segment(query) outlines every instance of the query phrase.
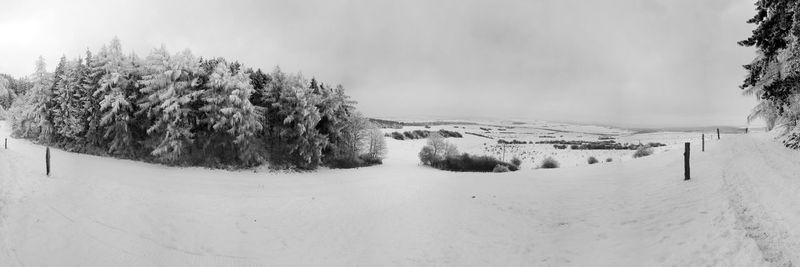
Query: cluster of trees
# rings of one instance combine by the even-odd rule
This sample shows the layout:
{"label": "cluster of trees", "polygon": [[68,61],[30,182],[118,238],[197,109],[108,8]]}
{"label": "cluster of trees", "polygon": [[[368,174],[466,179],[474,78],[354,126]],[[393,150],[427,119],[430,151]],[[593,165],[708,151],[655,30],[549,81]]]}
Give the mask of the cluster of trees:
{"label": "cluster of trees", "polygon": [[519,159],[515,158],[509,163],[501,161],[491,156],[479,156],[471,155],[467,153],[459,154],[457,146],[449,142],[438,132],[433,132],[428,138],[427,143],[421,150],[418,155],[422,164],[443,170],[461,172],[500,172],[515,171],[519,169],[521,162]]}
{"label": "cluster of trees", "polygon": [[[396,131],[391,133],[386,133],[385,136],[390,137],[397,140],[406,140],[425,139],[429,137],[433,132],[426,130],[415,130],[411,131],[406,131],[401,133]],[[450,131],[443,129],[441,129],[435,132],[445,138],[461,138],[464,136],[460,133],[455,131]]]}
{"label": "cluster of trees", "polygon": [[[143,59],[132,53],[124,54],[119,39],[115,38],[96,53],[87,50],[85,57],[69,60],[62,56],[53,74],[47,72],[44,60],[40,56],[34,73],[26,79],[28,86],[24,92],[15,92],[9,113],[14,135],[73,151],[155,161],[168,164],[219,167],[247,167],[269,162],[271,166],[314,169],[321,165],[336,167],[355,167],[380,163],[386,149],[382,132],[359,113],[341,85],[332,87],[313,79],[309,80],[298,74],[286,74],[276,67],[271,73],[246,68],[236,61],[231,62],[223,58],[198,58],[187,50],[172,55],[162,46]],[[0,105],[4,95],[0,90]]]}
{"label": "cluster of trees", "polygon": [[25,78],[21,79],[17,79],[7,74],[0,73],[0,119],[5,119],[6,115],[6,111],[8,110],[15,99],[19,96],[23,94],[32,86],[29,80]]}
{"label": "cluster of trees", "polygon": [[748,73],[741,87],[745,95],[758,97],[759,102],[748,117],[748,122],[757,119],[763,119],[766,123],[769,130],[777,126],[785,126],[787,135],[785,142],[787,146],[796,148],[800,147],[800,128],[798,124],[800,120],[800,0],[761,0],[756,2],[756,15],[747,22],[756,26],[749,38],[738,43],[743,46],[757,48],[758,55],[751,63],[744,66]]}

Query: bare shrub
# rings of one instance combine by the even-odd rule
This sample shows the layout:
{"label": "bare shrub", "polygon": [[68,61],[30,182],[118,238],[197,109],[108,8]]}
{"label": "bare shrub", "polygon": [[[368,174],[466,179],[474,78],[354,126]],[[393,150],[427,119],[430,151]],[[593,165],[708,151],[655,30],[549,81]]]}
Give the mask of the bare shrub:
{"label": "bare shrub", "polygon": [[639,148],[638,148],[634,154],[633,153],[633,158],[636,158],[645,157],[653,154],[653,150],[651,147],[647,146],[643,146]]}
{"label": "bare shrub", "polygon": [[551,157],[546,157],[540,166],[540,168],[546,169],[559,168],[560,166],[559,162],[554,159]]}

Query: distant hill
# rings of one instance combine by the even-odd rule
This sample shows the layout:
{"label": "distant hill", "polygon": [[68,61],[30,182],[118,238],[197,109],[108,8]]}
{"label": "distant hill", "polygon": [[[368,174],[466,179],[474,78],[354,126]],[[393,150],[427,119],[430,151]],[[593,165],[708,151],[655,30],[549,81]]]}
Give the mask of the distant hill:
{"label": "distant hill", "polygon": [[457,124],[460,125],[478,125],[474,122],[454,121],[442,121],[420,122],[405,122],[390,120],[383,119],[369,118],[369,120],[377,125],[382,128],[391,128],[398,129],[404,126],[428,126],[451,125]]}
{"label": "distant hill", "polygon": [[[709,126],[705,127],[681,127],[659,128],[635,128],[629,129],[641,134],[642,133],[667,132],[716,132],[716,129],[719,129],[721,133],[730,134],[736,134],[745,132],[745,128],[740,127],[726,126]],[[755,128],[750,128],[750,130],[763,130],[763,127]]]}

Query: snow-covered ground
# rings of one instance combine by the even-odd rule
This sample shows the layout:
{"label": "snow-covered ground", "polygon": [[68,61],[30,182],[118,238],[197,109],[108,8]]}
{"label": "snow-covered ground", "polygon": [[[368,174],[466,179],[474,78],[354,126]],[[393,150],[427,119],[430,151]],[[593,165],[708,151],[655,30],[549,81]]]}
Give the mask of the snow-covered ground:
{"label": "snow-covered ground", "polygon": [[[557,149],[551,144],[534,144],[539,141],[552,141],[556,140],[577,141],[603,141],[599,138],[612,138],[615,142],[625,144],[645,144],[653,142],[662,143],[668,146],[655,148],[655,154],[671,150],[682,150],[685,142],[701,142],[702,132],[659,132],[639,133],[628,130],[600,126],[574,125],[559,123],[537,122],[513,122],[491,121],[472,124],[460,124],[432,126],[428,128],[421,126],[407,126],[400,129],[382,129],[386,133],[421,130],[436,131],[441,129],[463,133],[464,138],[450,138],[446,140],[458,146],[460,152],[481,155],[491,155],[508,162],[514,157],[522,159],[522,169],[534,169],[541,165],[542,161],[549,156],[556,159],[562,167],[570,167],[588,165],[588,157],[594,157],[603,163],[609,158],[613,161],[625,161],[633,159],[634,150],[587,150]],[[427,140],[404,140],[418,152]],[[498,140],[513,141],[511,140],[523,141],[530,144],[512,144],[504,145],[498,144]],[[705,137],[707,142],[713,142],[716,137],[715,133],[707,132]],[[476,133],[487,137],[482,137],[467,133]],[[411,155],[406,153],[400,156],[406,156]]]}
{"label": "snow-covered ground", "polygon": [[[705,154],[692,142],[692,181],[683,181],[682,150],[666,149],[650,157],[548,170],[525,169],[511,173],[451,173],[419,166],[416,154],[425,141],[388,141],[390,153],[383,166],[349,170],[323,170],[312,173],[269,173],[250,171],[233,172],[198,168],[177,168],[52,150],[53,175],[44,176],[44,148],[24,140],[9,139],[9,150],[0,149],[0,266],[282,266],[286,265],[341,266],[443,266],[622,266],[703,265],[732,266],[788,265],[800,263],[800,165],[800,153],[787,150],[764,133],[745,135],[725,135],[721,141],[707,141]],[[0,139],[8,136],[8,127],[0,122]]]}

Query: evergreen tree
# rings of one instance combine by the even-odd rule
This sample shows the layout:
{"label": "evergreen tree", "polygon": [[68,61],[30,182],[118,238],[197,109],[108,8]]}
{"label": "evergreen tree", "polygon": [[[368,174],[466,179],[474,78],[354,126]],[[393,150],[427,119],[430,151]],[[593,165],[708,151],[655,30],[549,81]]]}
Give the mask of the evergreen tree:
{"label": "evergreen tree", "polygon": [[789,134],[784,142],[787,146],[795,148],[800,147],[800,95],[800,49],[800,1],[792,0],[763,0],[756,3],[756,15],[746,22],[757,25],[749,38],[738,43],[743,46],[758,48],[758,55],[751,63],[743,66],[749,72],[741,87],[746,95],[754,95],[758,98],[760,103],[756,106],[748,117],[748,121],[759,117],[766,121],[768,128],[772,128],[776,124],[783,124]]}
{"label": "evergreen tree", "polygon": [[190,104],[197,99],[202,91],[193,91],[191,86],[196,86],[198,81],[196,74],[199,70],[199,61],[187,50],[171,58],[165,47],[159,49],[155,49],[146,59],[145,67],[147,75],[143,77],[142,83],[144,87],[141,91],[148,96],[139,105],[152,121],[151,125],[147,130],[153,141],[149,148],[153,151],[150,153],[165,162],[176,162],[187,152],[194,139],[193,126],[189,116],[192,111]]}
{"label": "evergreen tree", "polygon": [[340,85],[333,89],[326,88],[322,83],[320,90],[323,101],[319,106],[319,108],[322,118],[317,126],[318,131],[329,139],[329,146],[324,150],[327,158],[335,159],[343,159],[354,160],[356,155],[350,153],[352,146],[348,141],[348,137],[353,135],[352,131],[360,131],[359,127],[353,127],[361,124],[358,117],[354,112],[355,101],[350,100],[348,96],[344,94],[344,88]]}
{"label": "evergreen tree", "polygon": [[100,121],[101,131],[105,140],[108,141],[108,153],[118,155],[132,155],[134,142],[129,124],[132,120],[133,106],[126,93],[127,90],[133,81],[128,78],[132,69],[131,62],[123,55],[120,42],[118,38],[114,38],[109,45],[106,57],[104,59],[101,67],[104,72],[103,76],[99,79],[99,87],[94,95],[100,98],[100,110],[102,114]]}
{"label": "evergreen tree", "polygon": [[[757,25],[748,39],[739,42],[740,45],[750,47],[755,46],[760,54],[752,63],[743,66],[749,73],[740,88],[744,89],[759,86],[763,79],[771,79],[770,83],[764,85],[759,97],[768,101],[772,101],[774,106],[778,108],[778,113],[782,113],[791,98],[791,95],[798,93],[796,88],[800,87],[800,69],[799,54],[795,52],[799,49],[798,42],[800,35],[800,12],[796,12],[799,8],[800,1],[780,0],[763,0],[756,3],[756,15],[746,22]],[[768,77],[773,64],[787,65],[793,71],[780,73],[778,77]],[[781,56],[781,51],[790,52]]]}
{"label": "evergreen tree", "polygon": [[69,65],[67,61],[66,56],[62,55],[54,72],[53,83],[50,89],[50,97],[47,105],[48,119],[52,125],[53,128],[52,135],[46,139],[55,142],[60,141],[59,133],[59,129],[64,127],[62,119],[63,113],[61,106],[59,97],[65,89],[66,85],[66,74],[68,71]]}
{"label": "evergreen tree", "polygon": [[55,136],[57,136],[59,142],[72,143],[76,140],[83,127],[79,113],[81,112],[80,107],[80,103],[77,98],[81,90],[81,77],[83,70],[83,63],[80,58],[78,61],[67,61],[60,75],[55,84],[53,94],[53,106],[51,110],[53,114],[53,121],[56,132]]}
{"label": "evergreen tree", "polygon": [[322,161],[322,151],[328,144],[328,140],[316,127],[322,118],[318,107],[322,100],[320,96],[312,93],[300,74],[288,76],[282,73],[277,67],[272,76],[272,82],[268,91],[273,108],[271,116],[274,124],[270,124],[278,133],[279,146],[287,146],[278,151],[286,150],[290,162],[302,168],[315,169]]}
{"label": "evergreen tree", "polygon": [[213,70],[209,73],[204,92],[201,96],[204,106],[199,109],[205,113],[206,123],[212,132],[203,147],[215,151],[226,151],[230,152],[218,156],[224,162],[234,159],[243,164],[250,165],[261,162],[262,158],[257,145],[257,135],[262,129],[262,124],[259,119],[260,113],[249,100],[254,90],[249,79],[236,63],[229,65],[222,59],[216,59]]}
{"label": "evergreen tree", "polygon": [[9,108],[11,103],[16,96],[11,87],[11,82],[6,77],[0,76],[0,109],[5,110]]}
{"label": "evergreen tree", "polygon": [[107,52],[104,46],[96,58],[88,49],[86,55],[86,65],[85,74],[81,82],[82,91],[80,101],[82,105],[82,120],[85,131],[82,135],[84,143],[91,148],[99,148],[102,143],[102,135],[100,125],[101,116],[100,105],[101,97],[95,94],[99,89],[100,79],[105,74],[103,67]]}

